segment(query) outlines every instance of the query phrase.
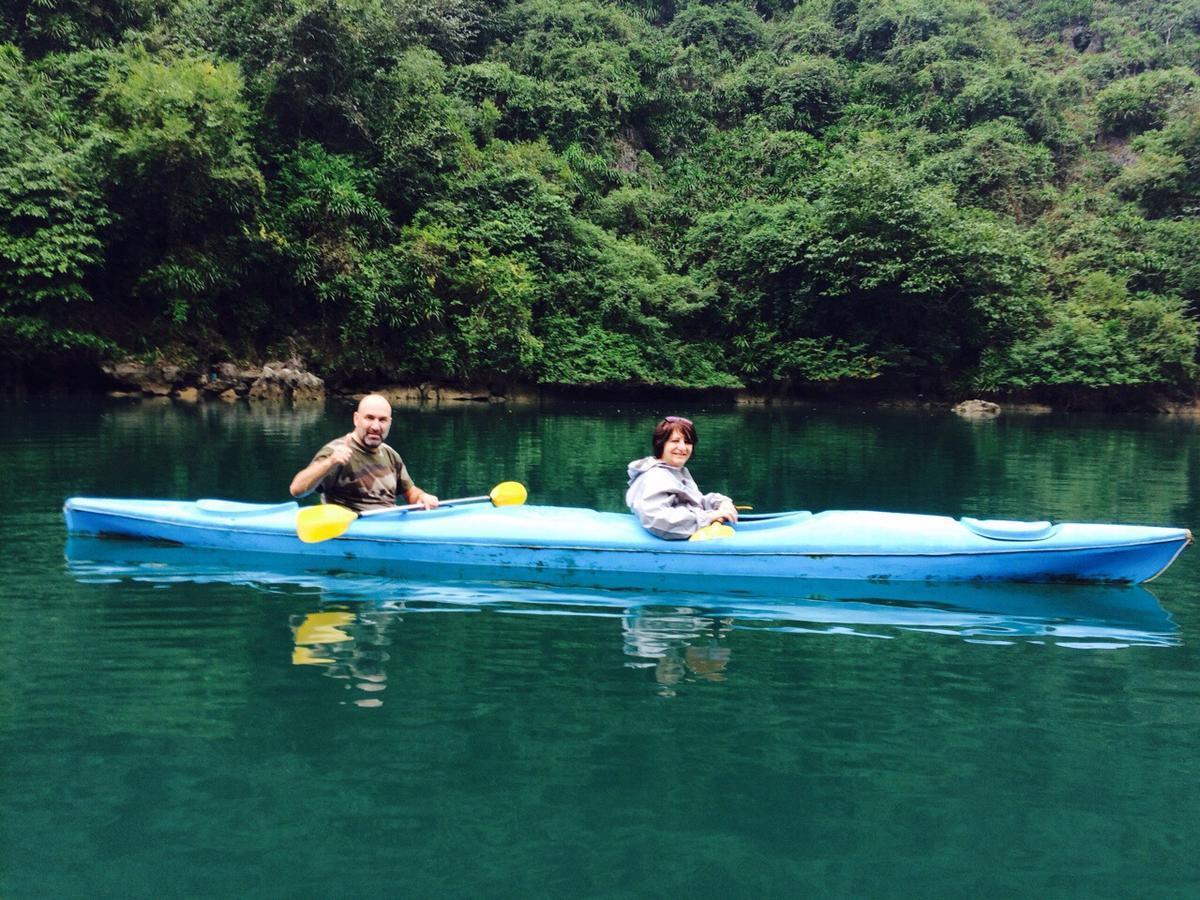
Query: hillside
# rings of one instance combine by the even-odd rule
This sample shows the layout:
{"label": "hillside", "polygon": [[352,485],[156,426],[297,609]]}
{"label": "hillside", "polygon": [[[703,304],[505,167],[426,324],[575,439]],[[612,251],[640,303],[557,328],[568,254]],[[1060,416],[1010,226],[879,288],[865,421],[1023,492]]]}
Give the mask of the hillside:
{"label": "hillside", "polygon": [[787,392],[861,390],[1098,399],[1111,404],[1195,394],[1200,248],[1200,0],[980,2],[941,0],[604,3],[585,0],[124,0],[108,3],[4,3],[0,45],[0,351],[9,378],[90,366],[103,358],[167,356],[203,367],[222,359],[297,355],[336,385],[408,380],[446,383],[718,387]]}

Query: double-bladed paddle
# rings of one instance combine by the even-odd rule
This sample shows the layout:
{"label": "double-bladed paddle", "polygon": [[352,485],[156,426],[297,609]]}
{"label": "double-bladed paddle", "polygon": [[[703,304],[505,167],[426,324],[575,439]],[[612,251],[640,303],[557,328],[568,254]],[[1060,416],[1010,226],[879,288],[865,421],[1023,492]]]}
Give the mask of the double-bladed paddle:
{"label": "double-bladed paddle", "polygon": [[[425,509],[420,503],[365,511],[361,513],[336,504],[323,504],[305,507],[298,510],[296,522],[297,534],[302,542],[314,543],[332,539],[344,533],[351,523],[361,516],[369,516]],[[513,480],[497,484],[488,495],[453,499],[440,502],[439,508],[454,505],[490,501],[496,506],[522,505],[527,497],[527,491],[523,485]]]}

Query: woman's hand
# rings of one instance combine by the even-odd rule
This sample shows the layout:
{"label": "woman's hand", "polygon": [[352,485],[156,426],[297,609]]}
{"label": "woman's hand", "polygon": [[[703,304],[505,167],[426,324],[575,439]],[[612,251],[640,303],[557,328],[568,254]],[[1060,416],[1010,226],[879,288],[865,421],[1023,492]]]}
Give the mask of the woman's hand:
{"label": "woman's hand", "polygon": [[714,521],[733,522],[737,522],[738,518],[738,511],[731,501],[725,500],[717,507]]}

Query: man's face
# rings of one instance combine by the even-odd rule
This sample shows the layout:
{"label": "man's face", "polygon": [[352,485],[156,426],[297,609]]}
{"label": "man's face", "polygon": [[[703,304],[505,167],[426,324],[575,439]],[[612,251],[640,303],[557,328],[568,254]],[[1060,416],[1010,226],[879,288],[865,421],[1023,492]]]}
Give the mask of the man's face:
{"label": "man's face", "polygon": [[364,400],[354,414],[355,436],[360,443],[369,449],[375,449],[385,440],[389,432],[391,423],[391,408],[384,400],[369,398]]}

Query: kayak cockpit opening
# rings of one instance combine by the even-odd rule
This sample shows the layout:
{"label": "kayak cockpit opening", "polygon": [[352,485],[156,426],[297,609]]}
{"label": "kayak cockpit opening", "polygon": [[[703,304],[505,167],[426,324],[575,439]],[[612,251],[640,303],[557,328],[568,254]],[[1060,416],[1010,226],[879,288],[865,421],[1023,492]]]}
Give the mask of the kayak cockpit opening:
{"label": "kayak cockpit opening", "polygon": [[1006,520],[980,520],[964,516],[959,520],[964,527],[981,537],[1005,541],[1040,541],[1051,537],[1062,528],[1048,521],[1029,522]]}

